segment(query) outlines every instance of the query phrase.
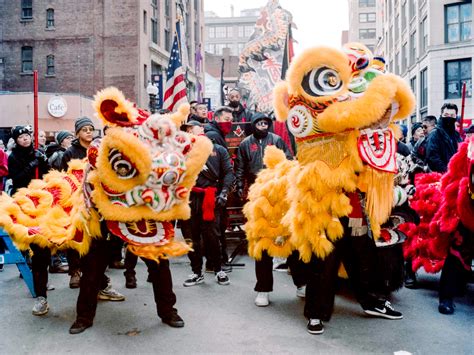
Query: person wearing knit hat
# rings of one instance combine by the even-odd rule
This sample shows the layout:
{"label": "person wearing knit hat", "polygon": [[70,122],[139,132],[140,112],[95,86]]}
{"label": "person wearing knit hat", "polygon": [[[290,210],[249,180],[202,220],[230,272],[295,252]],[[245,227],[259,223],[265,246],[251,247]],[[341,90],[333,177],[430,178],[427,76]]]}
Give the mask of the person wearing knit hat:
{"label": "person wearing knit hat", "polygon": [[17,140],[20,136],[27,135],[29,136],[31,142],[31,133],[27,126],[17,126],[12,129],[12,138],[16,141],[14,142],[18,144]]}
{"label": "person wearing knit hat", "polygon": [[[15,193],[20,188],[27,187],[30,182],[37,177],[41,178],[43,174],[47,173],[49,169],[46,158],[42,152],[34,149],[30,130],[25,126],[17,126],[12,131],[12,136],[16,144],[8,158],[8,165],[9,177],[12,181],[12,187],[11,194]],[[50,257],[50,253],[49,249],[41,247],[31,242],[30,248],[33,252],[31,259],[31,265],[34,289],[37,297],[32,310],[33,315],[41,316],[47,313],[49,309],[47,297],[48,268]]]}
{"label": "person wearing knit hat", "polygon": [[72,140],[74,137],[72,133],[68,131],[64,130],[60,131],[59,131],[56,136],[56,141],[58,145],[66,149],[71,145]]}
{"label": "person wearing knit hat", "polygon": [[94,125],[91,119],[87,117],[79,117],[75,122],[75,134],[77,135],[81,129],[85,128],[84,127],[88,126],[92,127],[92,130],[94,130]]}
{"label": "person wearing knit hat", "polygon": [[421,122],[416,122],[412,125],[411,130],[411,135],[410,142],[406,144],[409,148],[412,152],[415,146],[418,141],[424,138],[424,131]]}

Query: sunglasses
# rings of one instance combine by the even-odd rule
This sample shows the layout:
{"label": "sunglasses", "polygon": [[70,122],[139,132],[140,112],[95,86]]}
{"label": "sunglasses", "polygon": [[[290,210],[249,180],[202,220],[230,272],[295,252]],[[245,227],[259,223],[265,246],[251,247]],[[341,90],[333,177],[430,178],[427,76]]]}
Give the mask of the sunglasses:
{"label": "sunglasses", "polygon": [[94,132],[94,128],[90,127],[84,127],[79,131],[86,133],[90,132]]}

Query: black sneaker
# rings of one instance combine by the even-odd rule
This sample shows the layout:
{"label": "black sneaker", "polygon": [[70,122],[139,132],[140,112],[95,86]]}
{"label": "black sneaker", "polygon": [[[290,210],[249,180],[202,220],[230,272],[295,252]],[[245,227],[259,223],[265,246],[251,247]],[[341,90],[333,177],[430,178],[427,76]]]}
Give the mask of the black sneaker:
{"label": "black sneaker", "polygon": [[369,308],[364,309],[365,313],[373,316],[385,318],[394,320],[397,319],[402,319],[403,315],[399,312],[395,311],[393,307],[389,301],[380,301],[379,304]]}
{"label": "black sneaker", "polygon": [[137,286],[137,280],[135,275],[125,274],[125,278],[126,282],[125,283],[125,287],[129,289],[135,289]]}
{"label": "black sneaker", "polygon": [[324,327],[322,321],[318,319],[309,319],[307,326],[307,331],[311,334],[322,334],[324,331]]}
{"label": "black sneaker", "polygon": [[230,283],[229,279],[225,272],[223,271],[219,271],[216,275],[216,281],[217,281],[219,285],[229,285]]}
{"label": "black sneaker", "polygon": [[162,322],[170,326],[175,328],[179,328],[184,327],[184,320],[176,313],[171,313],[169,316],[165,317],[162,318]]}
{"label": "black sneaker", "polygon": [[190,274],[188,278],[183,284],[183,286],[187,287],[192,286],[203,283],[204,281],[204,276],[201,274]]}
{"label": "black sneaker", "polygon": [[438,309],[441,314],[450,315],[454,313],[454,304],[452,299],[448,299],[440,301],[438,308]]}
{"label": "black sneaker", "polygon": [[76,320],[70,328],[69,331],[70,334],[77,334],[81,333],[88,328],[92,326],[92,322],[81,320]]}

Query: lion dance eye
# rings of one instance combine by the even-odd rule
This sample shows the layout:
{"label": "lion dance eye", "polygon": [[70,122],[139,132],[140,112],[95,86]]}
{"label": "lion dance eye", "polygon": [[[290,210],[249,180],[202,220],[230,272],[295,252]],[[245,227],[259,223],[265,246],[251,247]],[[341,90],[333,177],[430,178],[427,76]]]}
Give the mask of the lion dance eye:
{"label": "lion dance eye", "polygon": [[304,76],[301,84],[303,88],[306,93],[312,96],[325,96],[332,95],[339,91],[342,86],[342,82],[338,72],[336,70],[326,67],[319,67],[321,68],[316,68],[311,71]]}
{"label": "lion dance eye", "polygon": [[126,156],[123,155],[119,150],[115,149],[111,149],[108,155],[109,160],[112,168],[120,179],[129,179],[134,177],[138,175],[138,173],[136,169]]}

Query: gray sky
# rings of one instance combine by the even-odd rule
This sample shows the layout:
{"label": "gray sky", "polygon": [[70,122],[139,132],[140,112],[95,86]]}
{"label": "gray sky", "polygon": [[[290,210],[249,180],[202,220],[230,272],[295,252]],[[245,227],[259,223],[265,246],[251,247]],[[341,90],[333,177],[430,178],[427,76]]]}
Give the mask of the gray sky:
{"label": "gray sky", "polygon": [[[280,5],[285,9],[291,12],[293,16],[293,21],[296,25],[297,29],[293,31],[293,36],[298,42],[295,46],[295,53],[299,53],[303,49],[317,45],[329,45],[335,47],[341,47],[341,32],[348,29],[348,0],[279,0]],[[256,8],[265,6],[268,0],[204,0],[204,7],[205,11],[214,11],[218,16],[225,17],[229,17],[231,13],[230,6],[234,4],[234,16],[239,16],[242,9]]]}

